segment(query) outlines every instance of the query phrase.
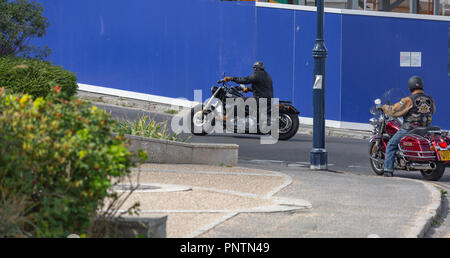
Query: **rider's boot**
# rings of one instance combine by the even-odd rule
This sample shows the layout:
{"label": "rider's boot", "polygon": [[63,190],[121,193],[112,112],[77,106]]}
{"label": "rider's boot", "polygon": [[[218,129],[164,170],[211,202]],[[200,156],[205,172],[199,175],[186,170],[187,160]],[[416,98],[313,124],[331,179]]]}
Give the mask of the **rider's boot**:
{"label": "rider's boot", "polygon": [[392,171],[384,171],[384,177],[393,177],[394,176]]}

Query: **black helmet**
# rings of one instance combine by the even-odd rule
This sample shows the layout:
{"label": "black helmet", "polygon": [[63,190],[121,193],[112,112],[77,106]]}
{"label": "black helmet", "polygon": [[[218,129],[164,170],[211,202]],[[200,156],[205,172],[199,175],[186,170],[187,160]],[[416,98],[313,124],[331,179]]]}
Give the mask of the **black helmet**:
{"label": "black helmet", "polygon": [[416,90],[423,90],[424,86],[423,80],[418,76],[414,76],[410,78],[408,82],[408,86],[411,93],[412,92]]}
{"label": "black helmet", "polygon": [[265,68],[264,63],[260,61],[258,61],[254,63],[253,68],[255,69],[264,70]]}

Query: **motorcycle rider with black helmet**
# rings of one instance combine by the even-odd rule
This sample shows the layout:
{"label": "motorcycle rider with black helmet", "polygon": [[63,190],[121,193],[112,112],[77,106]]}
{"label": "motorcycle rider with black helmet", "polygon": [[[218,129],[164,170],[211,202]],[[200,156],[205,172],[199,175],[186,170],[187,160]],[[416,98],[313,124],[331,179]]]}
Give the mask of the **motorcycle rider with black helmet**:
{"label": "motorcycle rider with black helmet", "polygon": [[266,98],[270,99],[273,98],[273,83],[272,79],[269,74],[265,70],[265,66],[263,62],[259,61],[255,62],[253,66],[254,72],[252,75],[245,77],[227,77],[223,79],[227,82],[232,81],[241,84],[251,84],[251,87],[246,87],[242,89],[244,93],[251,91],[254,93],[254,97],[259,98]]}
{"label": "motorcycle rider with black helmet", "polygon": [[403,124],[401,129],[390,139],[386,148],[384,167],[384,177],[393,177],[396,152],[398,151],[398,146],[402,138],[406,135],[413,129],[417,127],[427,127],[431,125],[431,117],[435,112],[436,108],[432,97],[425,94],[423,89],[424,85],[423,80],[418,76],[413,76],[408,80],[408,85],[411,95],[392,105],[384,105],[382,108],[386,115],[390,117],[403,117]]}
{"label": "motorcycle rider with black helmet", "polygon": [[258,114],[257,118],[259,122],[259,109],[260,99],[266,99],[268,119],[270,120],[270,111],[271,101],[273,97],[273,82],[271,77],[265,69],[265,64],[261,61],[256,61],[253,66],[254,73],[252,75],[245,77],[225,77],[223,80],[226,82],[231,81],[235,82],[239,84],[251,84],[251,87],[244,87],[240,89],[245,93],[250,91],[254,93],[253,94],[257,104]]}

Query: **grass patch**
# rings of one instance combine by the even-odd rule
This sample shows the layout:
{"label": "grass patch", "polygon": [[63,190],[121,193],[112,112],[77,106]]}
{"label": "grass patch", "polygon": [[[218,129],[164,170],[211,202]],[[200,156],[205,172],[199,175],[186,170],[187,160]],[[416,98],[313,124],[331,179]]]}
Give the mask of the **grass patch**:
{"label": "grass patch", "polygon": [[172,109],[168,109],[170,110],[166,110],[165,113],[172,114],[177,114],[178,112],[179,111]]}
{"label": "grass patch", "polygon": [[120,122],[116,121],[113,131],[119,133],[127,134],[129,135],[146,137],[160,139],[173,141],[186,142],[191,138],[189,137],[182,139],[179,134],[169,132],[167,128],[167,121],[158,123],[152,119],[148,116],[142,116],[137,120],[132,122],[124,121]]}

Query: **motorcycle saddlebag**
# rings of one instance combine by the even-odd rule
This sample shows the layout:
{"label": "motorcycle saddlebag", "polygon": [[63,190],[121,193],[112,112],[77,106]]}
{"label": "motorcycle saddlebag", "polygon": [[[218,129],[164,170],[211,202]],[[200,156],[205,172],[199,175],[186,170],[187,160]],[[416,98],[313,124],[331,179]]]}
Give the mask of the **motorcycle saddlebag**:
{"label": "motorcycle saddlebag", "polygon": [[411,160],[423,161],[432,160],[435,158],[435,152],[430,149],[430,145],[428,141],[422,137],[410,136],[406,135],[401,141],[399,145],[401,155]]}

